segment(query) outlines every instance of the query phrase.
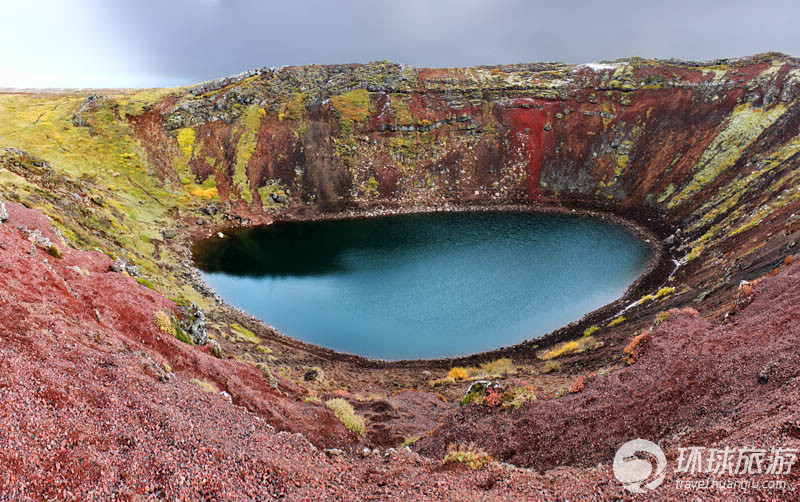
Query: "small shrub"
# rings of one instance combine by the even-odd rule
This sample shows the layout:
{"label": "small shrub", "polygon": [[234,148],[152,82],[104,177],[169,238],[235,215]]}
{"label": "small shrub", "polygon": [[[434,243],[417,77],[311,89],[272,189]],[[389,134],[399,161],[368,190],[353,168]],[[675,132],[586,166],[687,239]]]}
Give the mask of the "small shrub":
{"label": "small shrub", "polygon": [[584,337],[585,336],[590,336],[594,333],[600,330],[600,327],[596,326],[597,325],[592,325],[583,332]]}
{"label": "small shrub", "polygon": [[137,278],[136,281],[140,284],[152,290],[155,290],[155,288],[151,281],[148,280],[144,278]]}
{"label": "small shrub", "polygon": [[406,438],[401,445],[401,449],[409,446],[415,443],[421,439],[420,436],[412,436],[407,438]]}
{"label": "small shrub", "polygon": [[664,297],[672,294],[677,290],[673,287],[663,287],[656,293],[655,297],[656,299]]}
{"label": "small shrub", "polygon": [[635,305],[639,305],[651,300],[655,300],[656,296],[652,294],[648,294],[646,295],[645,295],[636,302]]}
{"label": "small shrub", "polygon": [[455,379],[449,376],[447,376],[447,377],[430,381],[430,386],[433,388],[448,384],[452,384],[455,383]]}
{"label": "small shrub", "polygon": [[577,393],[582,391],[585,387],[586,381],[586,377],[581,375],[573,382],[569,390],[569,393]]}
{"label": "small shrub", "polygon": [[486,385],[481,382],[476,382],[470,386],[468,391],[461,401],[461,405],[464,406],[470,404],[474,404],[479,405],[484,403],[485,399]]}
{"label": "small shrub", "polygon": [[462,444],[450,444],[446,454],[442,462],[443,465],[448,463],[455,462],[463,464],[474,470],[480,470],[493,460],[486,452],[479,448],[474,443],[470,443],[466,445]]}
{"label": "small shrub", "polygon": [[608,327],[612,327],[621,324],[627,319],[623,316],[619,316],[610,322],[609,321]]}
{"label": "small shrub", "polygon": [[626,364],[633,364],[639,355],[639,351],[638,347],[642,340],[648,333],[648,331],[644,331],[633,338],[629,344],[622,350],[626,355]]}
{"label": "small shrub", "polygon": [[218,196],[218,190],[216,187],[212,187],[206,188],[198,187],[190,190],[191,194],[197,197],[210,199]]}
{"label": "small shrub", "polygon": [[547,360],[549,361],[546,361],[541,372],[545,374],[555,371],[561,370],[560,369],[560,363],[557,361],[551,360]]}
{"label": "small shrub", "polygon": [[503,406],[506,407],[511,407],[515,409],[530,401],[536,401],[537,397],[532,388],[528,386],[518,386],[520,387],[515,387],[509,391],[506,391],[506,395],[510,398],[504,399]]}
{"label": "small shrub", "polygon": [[463,380],[467,378],[468,374],[466,369],[462,367],[452,367],[449,371],[447,376],[457,381],[459,380]]}
{"label": "small shrub", "polygon": [[175,336],[175,329],[172,320],[168,314],[162,311],[155,312],[155,322],[160,331],[171,336]]}
{"label": "small shrub", "polygon": [[53,245],[51,245],[48,249],[48,253],[53,257],[59,259],[63,257],[63,253],[57,246]]}
{"label": "small shrub", "polygon": [[502,396],[496,387],[490,387],[487,391],[485,397],[485,404],[490,407],[494,408],[500,406],[502,402]]}
{"label": "small shrub", "polygon": [[363,436],[365,432],[365,425],[363,419],[356,414],[351,404],[342,398],[335,398],[326,402],[326,406],[332,410],[337,417],[347,429],[360,435]]}
{"label": "small shrub", "polygon": [[510,358],[503,358],[480,365],[482,369],[486,374],[497,375],[512,375],[517,373],[517,369]]}
{"label": "small shrub", "polygon": [[656,315],[654,322],[654,325],[657,326],[663,322],[669,317],[669,313],[667,312],[661,312]]}
{"label": "small shrub", "polygon": [[544,355],[541,359],[548,360],[553,359],[564,355],[573,353],[578,351],[580,345],[575,341],[571,341],[563,344],[551,350]]}
{"label": "small shrub", "polygon": [[543,360],[550,360],[564,355],[578,353],[603,346],[603,342],[599,342],[591,336],[584,336],[580,338],[569,342],[567,342],[555,347],[543,355],[539,355],[539,358]]}

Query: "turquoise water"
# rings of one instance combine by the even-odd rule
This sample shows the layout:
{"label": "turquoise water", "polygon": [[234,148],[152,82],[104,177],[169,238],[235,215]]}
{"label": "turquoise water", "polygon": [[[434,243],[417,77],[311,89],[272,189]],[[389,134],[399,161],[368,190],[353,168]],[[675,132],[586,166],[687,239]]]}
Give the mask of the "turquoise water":
{"label": "turquoise water", "polygon": [[600,220],[577,216],[516,212],[477,212],[424,214],[337,221],[278,223],[204,241],[195,245],[195,259],[208,284],[229,303],[259,317],[288,336],[340,351],[383,359],[415,359],[464,355],[511,345],[546,334],[620,297],[645,267],[649,253],[646,245],[628,229]]}

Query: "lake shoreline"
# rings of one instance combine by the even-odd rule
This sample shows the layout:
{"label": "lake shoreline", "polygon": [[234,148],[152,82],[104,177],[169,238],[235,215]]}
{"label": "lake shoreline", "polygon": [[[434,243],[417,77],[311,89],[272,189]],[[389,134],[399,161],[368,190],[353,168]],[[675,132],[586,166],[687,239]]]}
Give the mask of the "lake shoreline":
{"label": "lake shoreline", "polygon": [[[310,212],[290,209],[280,217],[259,225],[244,225],[215,228],[209,235],[221,232],[225,235],[280,222],[301,222],[345,220],[432,213],[499,212],[531,212],[545,214],[566,214],[604,220],[628,229],[649,247],[649,257],[642,271],[621,297],[588,313],[564,326],[541,336],[512,345],[466,355],[440,358],[387,360],[367,357],[334,350],[297,339],[281,332],[263,320],[226,302],[203,279],[193,260],[191,264],[193,282],[207,293],[213,295],[223,319],[246,319],[250,329],[257,327],[259,332],[280,343],[308,353],[311,359],[321,358],[327,361],[345,362],[370,369],[439,368],[460,365],[473,365],[505,357],[512,357],[532,362],[537,360],[531,349],[540,350],[581,335],[586,328],[613,319],[615,313],[638,299],[652,289],[659,289],[675,270],[675,262],[662,243],[672,229],[659,225],[646,225],[647,220],[656,217],[644,208],[633,208],[624,215],[618,210],[603,210],[584,207],[580,204],[554,203],[535,201],[522,201],[510,204],[490,201],[486,203],[448,203],[433,205],[417,205],[409,207],[388,207],[380,203],[331,213]],[[191,241],[190,250],[203,238]]]}

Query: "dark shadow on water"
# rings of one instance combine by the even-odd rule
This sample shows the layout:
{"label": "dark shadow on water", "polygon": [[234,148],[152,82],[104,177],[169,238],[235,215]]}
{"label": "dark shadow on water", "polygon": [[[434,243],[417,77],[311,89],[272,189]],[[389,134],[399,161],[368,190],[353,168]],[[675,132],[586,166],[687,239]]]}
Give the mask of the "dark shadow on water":
{"label": "dark shadow on water", "polygon": [[[220,273],[241,277],[309,277],[348,272],[352,268],[341,258],[346,254],[363,251],[390,252],[400,256],[411,254],[416,249],[447,241],[454,245],[465,244],[473,238],[475,233],[503,218],[502,213],[458,213],[454,214],[422,214],[347,220],[300,222],[283,222],[234,232],[222,239],[215,237],[196,243],[193,249],[196,266],[207,273]],[[550,214],[547,218],[561,218]]]}

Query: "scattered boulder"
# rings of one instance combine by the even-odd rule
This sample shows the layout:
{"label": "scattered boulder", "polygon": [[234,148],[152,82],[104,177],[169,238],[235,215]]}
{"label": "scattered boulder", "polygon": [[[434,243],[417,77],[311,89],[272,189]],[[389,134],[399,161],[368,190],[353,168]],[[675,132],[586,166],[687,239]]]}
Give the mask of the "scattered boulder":
{"label": "scattered boulder", "polygon": [[127,265],[126,261],[122,259],[117,259],[119,260],[116,260],[110,265],[109,270],[113,272],[120,273],[121,273],[125,270]]}
{"label": "scattered boulder", "polygon": [[207,216],[213,216],[220,212],[220,207],[219,203],[215,202],[209,202],[200,208],[201,213]]}
{"label": "scattered boulder", "polygon": [[676,237],[675,234],[672,234],[665,239],[664,239],[663,243],[668,246],[674,245]]}
{"label": "scattered boulder", "polygon": [[4,223],[9,220],[9,215],[6,207],[4,202],[0,200],[0,223]]}
{"label": "scattered boulder", "polygon": [[271,193],[270,196],[271,200],[276,203],[280,204],[284,204],[288,202],[288,200],[286,196],[282,194],[275,193]]}
{"label": "scattered boulder", "polygon": [[[55,247],[50,239],[43,235],[41,231],[37,229],[31,231],[24,227],[19,228],[26,234],[28,241],[32,243],[36,247],[44,249],[54,256],[59,257],[60,251]],[[33,255],[33,252],[29,253]]]}
{"label": "scattered boulder", "polygon": [[117,259],[109,266],[109,270],[113,272],[120,273],[126,272],[129,275],[133,277],[139,277],[139,271],[138,266],[130,264],[124,259]]}
{"label": "scattered boulder", "polygon": [[206,330],[206,318],[204,313],[201,308],[192,302],[189,302],[178,306],[178,314],[181,329],[189,336],[196,345],[205,345],[208,341],[208,336]]}
{"label": "scattered boulder", "polygon": [[321,381],[324,379],[324,372],[321,368],[313,367],[308,370],[304,375],[304,381],[310,382]]}
{"label": "scattered boulder", "polygon": [[78,127],[90,127],[89,122],[85,119],[85,114],[95,111],[102,103],[107,98],[100,94],[93,94],[84,99],[84,100],[72,118],[73,126]]}
{"label": "scattered boulder", "polygon": [[169,240],[174,239],[177,235],[177,231],[174,229],[167,229],[162,231],[162,234],[165,239]]}

